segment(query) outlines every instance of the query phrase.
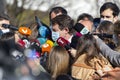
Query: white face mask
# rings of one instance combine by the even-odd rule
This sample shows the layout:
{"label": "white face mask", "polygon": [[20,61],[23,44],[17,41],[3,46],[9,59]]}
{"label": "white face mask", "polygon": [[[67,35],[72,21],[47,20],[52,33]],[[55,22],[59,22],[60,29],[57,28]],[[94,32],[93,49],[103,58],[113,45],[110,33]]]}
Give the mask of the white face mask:
{"label": "white face mask", "polygon": [[53,41],[56,41],[60,36],[59,32],[56,32],[52,31],[52,37]]}
{"label": "white face mask", "polygon": [[3,29],[2,32],[5,33],[10,32],[10,29]]}
{"label": "white face mask", "polygon": [[107,21],[114,22],[111,20],[104,20],[102,17],[100,21],[100,22]]}

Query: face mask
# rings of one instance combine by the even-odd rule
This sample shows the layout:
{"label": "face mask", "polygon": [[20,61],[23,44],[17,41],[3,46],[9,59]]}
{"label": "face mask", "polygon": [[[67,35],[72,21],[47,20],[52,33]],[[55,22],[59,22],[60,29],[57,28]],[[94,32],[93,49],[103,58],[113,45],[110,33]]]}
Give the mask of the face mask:
{"label": "face mask", "polygon": [[100,22],[107,21],[114,22],[111,20],[105,20],[101,18]]}
{"label": "face mask", "polygon": [[56,32],[52,31],[52,37],[53,41],[56,41],[60,36],[59,32]]}
{"label": "face mask", "polygon": [[8,29],[3,29],[2,32],[5,33],[10,32],[10,30]]}

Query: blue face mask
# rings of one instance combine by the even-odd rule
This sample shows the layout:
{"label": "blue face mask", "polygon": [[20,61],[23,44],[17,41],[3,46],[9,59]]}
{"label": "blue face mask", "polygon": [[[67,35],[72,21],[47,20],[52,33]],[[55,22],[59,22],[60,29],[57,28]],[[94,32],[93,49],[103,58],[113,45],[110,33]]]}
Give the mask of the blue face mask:
{"label": "blue face mask", "polygon": [[60,36],[59,32],[56,32],[52,31],[52,37],[53,41],[56,41]]}

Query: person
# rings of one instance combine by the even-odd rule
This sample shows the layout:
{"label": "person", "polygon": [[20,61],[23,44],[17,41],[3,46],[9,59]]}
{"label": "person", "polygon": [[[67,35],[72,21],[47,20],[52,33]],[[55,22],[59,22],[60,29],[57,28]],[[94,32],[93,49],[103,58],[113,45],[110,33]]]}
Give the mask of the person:
{"label": "person", "polygon": [[8,33],[3,33],[5,34],[1,35],[0,40],[0,57],[1,55],[0,60],[0,65],[1,63],[0,67],[2,71],[3,69],[3,73],[5,73],[2,78],[6,80],[16,80],[17,74],[16,76],[15,71],[18,65],[19,66],[23,61],[24,63],[25,58],[23,54],[23,50],[15,41],[15,37],[14,32],[6,32]]}
{"label": "person", "polygon": [[67,15],[58,15],[60,16],[55,16],[57,17],[53,18],[51,22],[52,22],[52,37],[53,41],[55,41],[60,37],[62,37],[70,42],[71,42],[72,36],[73,38],[74,31],[73,27],[74,23],[73,19],[69,16]]}
{"label": "person", "polygon": [[118,6],[114,3],[110,2],[107,2],[103,4],[100,9],[100,15],[101,21],[106,20],[110,21],[114,23],[118,20],[119,10]]}
{"label": "person", "polygon": [[67,74],[69,69],[69,55],[65,48],[64,48],[60,46],[55,46],[51,49],[48,59],[48,67],[47,65],[48,69],[48,70],[51,75],[52,79],[50,80],[56,80],[56,78],[60,75]]}
{"label": "person", "polygon": [[[103,57],[100,53],[99,47],[97,46],[95,38],[91,35],[93,34],[86,34],[84,35],[79,38],[76,50],[77,50],[76,53],[74,60],[74,62],[72,66],[72,77],[76,78],[74,79],[90,80],[94,80],[93,75],[96,75],[96,73],[101,77],[105,74],[102,72],[107,70],[109,71],[113,68],[112,67],[107,59]],[[103,71],[102,70],[103,68]]]}
{"label": "person", "polygon": [[119,80],[120,78],[120,68],[118,67],[116,68],[111,71],[106,71],[105,73],[109,76],[110,76],[109,80]]}
{"label": "person", "polygon": [[116,47],[116,45],[113,39],[114,30],[114,26],[112,22],[104,20],[104,21],[101,22],[98,27],[96,32],[97,32],[99,37],[112,49],[115,49]]}
{"label": "person", "polygon": [[6,28],[2,27],[2,24],[10,24],[10,19],[8,15],[4,13],[0,13],[0,35],[3,35],[1,34],[11,31],[8,29],[4,29]]}
{"label": "person", "polygon": [[67,15],[67,10],[64,8],[60,6],[55,6],[57,7],[54,7],[50,10],[49,15],[49,17],[50,21],[57,16],[63,14]]}
{"label": "person", "polygon": [[93,20],[94,20],[92,16],[90,14],[86,13],[81,13],[83,14],[80,14],[77,20],[77,23],[80,23],[84,25],[89,31],[90,32],[92,32],[94,29],[93,24]]}
{"label": "person", "polygon": [[120,20],[119,20],[115,22],[114,25],[114,33],[116,37],[117,41],[116,44],[117,46],[115,50],[119,52],[120,52],[120,27],[119,29],[120,24]]}
{"label": "person", "polygon": [[114,50],[113,50],[104,43],[98,36],[94,36],[96,39],[97,44],[100,49],[100,50],[102,53],[101,54],[110,61],[111,64],[115,67],[120,67],[120,53]]}

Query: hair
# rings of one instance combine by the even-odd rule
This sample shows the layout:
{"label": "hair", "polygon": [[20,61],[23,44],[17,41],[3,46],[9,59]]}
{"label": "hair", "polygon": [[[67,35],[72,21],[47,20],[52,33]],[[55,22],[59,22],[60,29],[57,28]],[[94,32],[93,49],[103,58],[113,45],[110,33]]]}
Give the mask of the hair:
{"label": "hair", "polygon": [[49,18],[51,22],[51,13],[54,12],[56,14],[60,13],[68,15],[67,14],[67,10],[62,7],[58,6],[57,7],[53,7],[49,13]]}
{"label": "hair", "polygon": [[114,33],[116,34],[120,34],[120,20],[119,20],[115,22],[114,25]]}
{"label": "hair", "polygon": [[51,50],[50,55],[49,53],[48,64],[48,71],[49,69],[51,76],[52,74],[52,78],[56,78],[58,75],[65,74],[67,73],[69,64],[69,55],[65,48],[64,48],[60,46],[54,46]]}
{"label": "hair", "polygon": [[99,59],[100,60],[102,60],[102,56],[100,56],[99,52],[100,54],[100,50],[98,46],[97,47],[96,39],[90,34],[85,34],[87,35],[83,35],[83,36],[79,38],[77,46],[76,50],[77,49],[75,60],[76,61],[79,57],[80,56],[83,54],[86,54],[87,56],[85,59],[85,63],[90,66],[92,66],[92,64],[90,64],[91,59],[93,59],[95,57]]}
{"label": "hair", "polygon": [[29,27],[32,32],[33,33],[29,36],[28,37],[29,40],[36,39],[37,39],[38,35],[39,37],[38,32],[38,27],[37,23],[33,23],[33,25],[32,23],[30,27]]}
{"label": "hair", "polygon": [[119,10],[118,6],[114,3],[110,2],[107,2],[103,4],[100,9],[100,15],[104,10],[109,9],[111,9],[113,11],[113,15],[114,17],[119,15]]}
{"label": "hair", "polygon": [[64,74],[63,75],[59,75],[56,79],[57,80],[74,80],[71,76]]}
{"label": "hair", "polygon": [[[112,36],[113,35],[114,31],[114,24],[112,22],[108,21],[102,21],[99,25],[97,29],[98,29],[98,30],[101,35],[101,36],[98,36],[112,49],[114,49],[116,46]],[[105,36],[107,37],[103,36],[102,35],[102,34],[106,34],[111,36],[112,37],[110,37]]]}
{"label": "hair", "polygon": [[9,16],[8,15],[4,13],[0,13],[0,21],[3,20],[10,20]]}
{"label": "hair", "polygon": [[119,37],[120,31],[120,20],[119,20],[115,22],[114,25],[114,33],[117,40],[117,44],[116,42],[117,46],[120,46],[120,35]]}
{"label": "hair", "polygon": [[112,22],[105,20],[107,21],[103,21],[99,24],[98,28],[97,28],[100,33],[102,33],[113,34],[114,32],[114,26]]}
{"label": "hair", "polygon": [[94,19],[90,14],[86,13],[82,13],[84,14],[80,14],[77,20],[78,23],[80,20],[84,20],[86,18],[92,22],[93,22]]}
{"label": "hair", "polygon": [[66,28],[70,29],[69,30],[69,34],[72,34],[74,31],[73,27],[74,23],[73,19],[69,16],[67,15],[58,15],[60,16],[56,16],[56,17],[52,19],[52,25],[58,24],[59,25],[59,29],[62,30]]}
{"label": "hair", "polygon": [[11,56],[11,52],[15,50],[17,50],[21,52],[24,50],[16,43],[15,42],[15,33],[13,32],[7,32],[9,33],[4,33],[0,38],[0,48],[3,52],[4,51],[5,54],[9,56],[10,54]]}

